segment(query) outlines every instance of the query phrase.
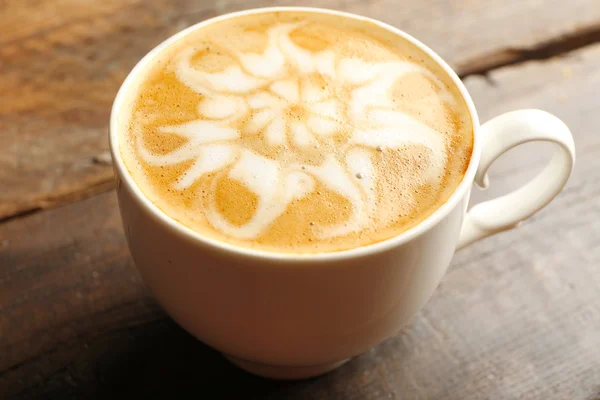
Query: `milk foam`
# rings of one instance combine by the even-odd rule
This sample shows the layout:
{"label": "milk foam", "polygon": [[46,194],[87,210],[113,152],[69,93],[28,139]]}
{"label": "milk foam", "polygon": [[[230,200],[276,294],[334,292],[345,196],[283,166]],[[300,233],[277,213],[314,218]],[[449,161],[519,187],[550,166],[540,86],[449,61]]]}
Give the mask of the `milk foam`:
{"label": "milk foam", "polygon": [[229,173],[229,177],[242,183],[258,197],[258,207],[252,219],[242,226],[235,226],[228,222],[218,211],[214,199],[209,205],[207,216],[210,222],[217,228],[226,233],[239,238],[254,238],[261,234],[274,220],[282,214],[293,200],[298,199],[311,192],[314,188],[314,181],[310,176],[302,172],[284,168],[277,161],[262,157],[248,150],[241,150],[241,156]]}
{"label": "milk foam", "polygon": [[[341,224],[313,226],[314,232],[319,238],[334,238],[371,227],[378,208],[377,185],[380,179],[373,164],[375,152],[415,147],[427,155],[422,174],[411,182],[409,177],[397,177],[407,189],[406,202],[411,203],[411,188],[424,184],[440,186],[447,159],[447,136],[422,122],[395,106],[392,91],[394,84],[406,74],[421,74],[436,85],[442,98],[453,99],[446,87],[432,72],[416,63],[405,61],[371,62],[337,52],[334,47],[314,52],[297,45],[290,37],[294,30],[303,27],[302,23],[279,23],[268,28],[266,46],[261,53],[231,53],[237,62],[218,72],[208,72],[196,67],[193,61],[195,50],[191,47],[180,52],[177,57],[174,70],[179,81],[203,97],[197,108],[199,119],[181,124],[161,126],[160,133],[177,135],[186,139],[186,143],[166,154],[156,154],[147,148],[143,140],[136,140],[137,151],[146,163],[157,166],[174,165],[193,160],[190,167],[179,176],[172,188],[179,190],[186,189],[211,172],[212,189],[225,176],[240,183],[257,196],[257,206],[252,218],[242,225],[233,224],[222,215],[216,203],[214,192],[209,196],[205,217],[215,229],[238,239],[252,239],[260,237],[293,203],[313,193],[319,183],[347,200],[350,205],[349,218]],[[319,145],[329,149],[335,139],[337,151],[325,155],[319,164],[303,162],[302,153],[319,150]],[[270,157],[244,145],[243,139],[253,135],[261,138],[264,148],[277,150],[278,156]],[[341,98],[339,93],[347,93],[347,98]]]}

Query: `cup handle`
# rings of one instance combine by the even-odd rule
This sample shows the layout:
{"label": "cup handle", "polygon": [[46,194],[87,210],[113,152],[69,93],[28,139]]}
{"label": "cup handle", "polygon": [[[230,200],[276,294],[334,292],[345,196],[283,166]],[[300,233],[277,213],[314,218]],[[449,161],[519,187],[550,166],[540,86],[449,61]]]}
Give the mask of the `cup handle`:
{"label": "cup handle", "polygon": [[544,111],[531,109],[508,112],[493,119],[481,126],[482,153],[474,181],[480,187],[486,189],[490,183],[486,171],[498,157],[512,148],[524,143],[534,141],[547,141],[555,144],[557,149],[546,167],[535,177],[525,185],[507,194],[476,205],[466,214],[462,227],[457,247],[459,249],[476,241],[496,233],[513,228],[521,221],[531,216],[545,206],[562,190],[572,171],[575,160],[574,140],[567,126],[558,118]]}

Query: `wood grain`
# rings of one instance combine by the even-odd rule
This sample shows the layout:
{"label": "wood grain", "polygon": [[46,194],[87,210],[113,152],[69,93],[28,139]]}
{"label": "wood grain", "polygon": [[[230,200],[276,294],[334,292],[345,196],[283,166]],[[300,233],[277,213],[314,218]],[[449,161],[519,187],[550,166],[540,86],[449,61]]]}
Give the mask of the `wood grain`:
{"label": "wood grain", "polygon": [[[232,0],[209,1],[185,0],[169,1],[111,0],[107,1],[77,0],[3,0],[0,4],[0,148],[5,149],[0,156],[0,181],[4,187],[0,194],[0,220],[70,202],[109,189],[112,185],[112,172],[107,151],[107,124],[112,101],[120,84],[133,65],[149,50],[170,35],[192,24],[218,14],[240,9],[269,5],[294,5],[294,1]],[[345,10],[381,19],[413,34],[432,47],[461,72],[486,71],[490,66],[522,60],[531,54],[526,51],[554,43],[548,56],[561,51],[562,40],[587,32],[588,41],[567,41],[578,46],[596,40],[595,32],[600,31],[600,9],[596,0],[527,0],[516,2],[473,0],[439,0],[405,1],[399,6],[396,0],[316,0],[304,4]]]}
{"label": "wood grain", "polygon": [[[579,161],[565,191],[544,210],[517,229],[492,237],[459,252],[433,298],[405,330],[329,375],[307,381],[283,383],[254,378],[230,366],[219,355],[182,331],[151,300],[133,269],[121,228],[113,191],[80,202],[0,224],[0,399],[32,399],[156,397],[176,398],[185,389],[194,389],[200,396],[216,389],[222,398],[242,392],[249,399],[559,399],[590,400],[600,398],[600,232],[595,225],[600,216],[600,135],[596,134],[599,125],[600,44],[572,53],[566,58],[499,69],[490,73],[488,79],[473,76],[465,80],[484,119],[513,108],[534,107],[551,110],[568,122],[575,136]],[[502,192],[531,176],[546,158],[531,147],[522,147],[502,158],[491,172],[492,187],[486,195],[474,194],[478,201]]]}

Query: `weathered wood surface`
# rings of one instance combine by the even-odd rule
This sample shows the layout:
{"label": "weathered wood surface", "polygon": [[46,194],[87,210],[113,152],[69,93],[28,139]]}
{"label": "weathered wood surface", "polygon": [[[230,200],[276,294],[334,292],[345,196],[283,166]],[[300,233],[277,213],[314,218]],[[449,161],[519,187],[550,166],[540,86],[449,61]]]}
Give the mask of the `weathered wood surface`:
{"label": "weathered wood surface", "polygon": [[[276,2],[260,0],[199,1],[195,0],[159,1],[123,0],[94,1],[66,0],[47,1],[32,0],[2,0],[0,4],[0,148],[5,149],[0,155],[0,220],[73,201],[112,188],[112,178],[106,133],[110,106],[120,84],[130,69],[147,51],[170,35],[189,25],[215,15],[239,9],[271,5]],[[529,58],[547,57],[563,50],[600,40],[600,7],[597,0],[525,0],[521,1],[447,0],[398,1],[394,0],[317,0],[305,4],[351,11],[380,19],[412,33],[436,50],[463,74],[486,71],[495,66],[517,62]],[[287,0],[276,4],[291,5],[298,2]]]}
{"label": "weathered wood surface", "polygon": [[[402,332],[329,375],[303,382],[277,383],[252,377],[229,365],[216,353],[186,334],[165,316],[144,290],[128,255],[113,192],[0,224],[0,399],[171,398],[192,387],[200,397],[213,388],[224,398],[233,393],[244,393],[246,398],[287,399],[553,399],[600,400],[600,230],[597,226],[600,216],[600,96],[600,44],[549,61],[525,63],[492,71],[487,78],[475,76],[465,79],[484,120],[501,112],[524,107],[544,108],[557,114],[571,126],[576,139],[578,162],[567,188],[546,209],[519,228],[479,242],[460,252],[432,299]],[[477,200],[500,193],[532,175],[547,156],[518,149],[495,164],[491,173],[492,188],[486,194],[473,193]]]}

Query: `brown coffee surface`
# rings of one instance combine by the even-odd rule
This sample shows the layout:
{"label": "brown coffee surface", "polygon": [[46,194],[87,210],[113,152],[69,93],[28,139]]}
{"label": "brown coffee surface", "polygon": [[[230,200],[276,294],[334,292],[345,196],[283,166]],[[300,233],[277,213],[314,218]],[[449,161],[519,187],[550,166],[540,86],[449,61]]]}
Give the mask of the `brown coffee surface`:
{"label": "brown coffee surface", "polygon": [[394,237],[424,220],[450,197],[462,180],[472,153],[473,129],[466,104],[443,70],[415,46],[372,22],[324,14],[292,11],[251,14],[214,22],[195,30],[168,46],[149,62],[132,86],[131,97],[118,115],[121,125],[120,150],[126,166],[144,195],[167,215],[203,235],[238,246],[285,253],[313,253],[338,251],[368,245]]}

